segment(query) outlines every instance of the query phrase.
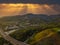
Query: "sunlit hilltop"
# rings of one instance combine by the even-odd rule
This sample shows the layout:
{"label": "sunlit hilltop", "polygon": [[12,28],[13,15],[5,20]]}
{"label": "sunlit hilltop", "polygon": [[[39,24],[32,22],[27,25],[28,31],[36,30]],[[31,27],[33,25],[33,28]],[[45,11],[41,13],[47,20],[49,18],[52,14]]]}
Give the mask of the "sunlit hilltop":
{"label": "sunlit hilltop", "polygon": [[25,4],[19,3],[21,4],[0,4],[0,16],[10,16],[17,15],[21,15],[29,13],[38,14],[57,14],[60,13],[52,8],[53,6],[54,5],[41,4],[42,5],[38,4]]}

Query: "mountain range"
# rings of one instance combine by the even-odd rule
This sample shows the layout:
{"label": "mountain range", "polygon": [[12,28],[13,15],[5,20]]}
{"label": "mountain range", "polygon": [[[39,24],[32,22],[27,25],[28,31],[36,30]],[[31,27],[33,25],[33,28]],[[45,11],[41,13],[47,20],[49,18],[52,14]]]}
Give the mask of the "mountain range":
{"label": "mountain range", "polygon": [[35,23],[36,21],[37,25],[39,21],[39,23],[42,22],[47,22],[45,23],[52,22],[60,22],[60,14],[56,15],[51,15],[39,14],[24,14],[26,15],[21,15],[13,16],[9,16],[1,18],[0,19],[1,21],[0,22],[4,21],[2,22],[6,21],[4,22],[12,22],[10,21],[17,22],[22,22]]}

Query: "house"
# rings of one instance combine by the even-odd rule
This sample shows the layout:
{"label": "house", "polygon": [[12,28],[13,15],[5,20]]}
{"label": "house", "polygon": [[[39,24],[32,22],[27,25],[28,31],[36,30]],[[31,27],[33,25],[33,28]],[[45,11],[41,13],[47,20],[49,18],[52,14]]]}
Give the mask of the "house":
{"label": "house", "polygon": [[6,26],[5,29],[6,30],[15,30],[19,29],[19,27],[15,25],[8,25],[10,26]]}

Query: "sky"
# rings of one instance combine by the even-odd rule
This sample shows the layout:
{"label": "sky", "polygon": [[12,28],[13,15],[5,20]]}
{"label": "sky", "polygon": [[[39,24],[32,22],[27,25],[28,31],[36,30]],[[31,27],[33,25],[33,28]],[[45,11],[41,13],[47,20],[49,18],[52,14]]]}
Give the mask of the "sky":
{"label": "sky", "polygon": [[0,3],[36,3],[39,4],[37,3],[42,4],[60,4],[60,0],[0,0]]}
{"label": "sky", "polygon": [[60,14],[60,0],[0,0],[0,17],[7,16],[21,15],[28,14],[26,13],[38,14],[42,14],[53,15]]}

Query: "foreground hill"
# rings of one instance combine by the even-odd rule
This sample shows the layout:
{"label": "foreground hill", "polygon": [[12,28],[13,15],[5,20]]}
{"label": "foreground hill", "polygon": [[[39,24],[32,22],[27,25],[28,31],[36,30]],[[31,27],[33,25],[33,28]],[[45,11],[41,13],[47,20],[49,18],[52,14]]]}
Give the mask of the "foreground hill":
{"label": "foreground hill", "polygon": [[21,30],[19,30],[11,34],[11,36],[20,41],[26,42],[27,43],[31,45],[58,45],[56,44],[60,45],[59,41],[60,43],[60,38],[59,40],[60,36],[60,32],[57,30],[60,30],[60,28],[53,28],[42,30],[41,30],[37,28],[33,28],[35,29],[31,28],[29,29],[28,27],[27,29]]}

